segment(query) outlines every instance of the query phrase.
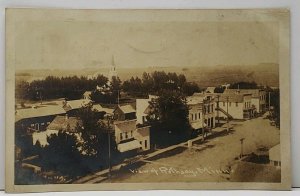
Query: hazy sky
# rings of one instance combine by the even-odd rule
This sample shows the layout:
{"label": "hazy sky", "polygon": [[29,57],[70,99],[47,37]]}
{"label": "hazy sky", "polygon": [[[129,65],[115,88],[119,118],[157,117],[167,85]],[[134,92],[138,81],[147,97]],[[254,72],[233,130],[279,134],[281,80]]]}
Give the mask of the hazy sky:
{"label": "hazy sky", "polygon": [[50,68],[55,69],[60,68],[69,69],[78,68],[107,66],[111,64],[112,55],[114,55],[116,65],[121,67],[128,66],[186,66],[227,65],[238,65],[255,64],[267,62],[278,63],[278,23],[272,22],[168,22],[134,22],[72,21],[63,21],[59,20],[47,21],[38,20],[34,21],[24,21],[17,23],[16,28],[15,44],[16,48],[15,54],[16,66],[17,69],[39,68]]}

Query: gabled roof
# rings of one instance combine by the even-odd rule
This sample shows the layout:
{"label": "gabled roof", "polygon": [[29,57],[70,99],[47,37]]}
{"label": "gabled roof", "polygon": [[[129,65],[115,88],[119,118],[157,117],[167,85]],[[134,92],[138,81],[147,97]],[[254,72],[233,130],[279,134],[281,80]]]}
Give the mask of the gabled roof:
{"label": "gabled roof", "polygon": [[98,112],[105,112],[107,114],[113,114],[114,109],[105,107],[103,107],[99,104],[96,104],[92,106],[92,109],[97,111]]}
{"label": "gabled roof", "polygon": [[70,132],[76,132],[76,128],[78,123],[81,124],[81,120],[79,118],[75,117],[60,116],[56,116],[52,122],[48,125],[47,129],[50,130],[54,130]]}
{"label": "gabled roof", "polygon": [[44,106],[39,106],[32,108],[25,108],[16,110],[15,118],[15,122],[16,122],[22,119],[26,119],[30,118],[41,117],[49,116],[61,114],[65,114],[66,113],[62,106],[54,105],[42,105]]}
{"label": "gabled roof", "polygon": [[118,121],[116,121],[114,123],[115,127],[119,129],[124,132],[128,132],[133,131],[136,129],[136,119],[132,120]]}
{"label": "gabled roof", "polygon": [[186,98],[188,106],[189,105],[194,105],[199,104],[204,102],[202,101],[206,98],[203,96],[190,96]]}
{"label": "gabled roof", "polygon": [[204,92],[210,93],[214,93],[214,89],[215,91],[216,87],[207,87],[206,91]]}
{"label": "gabled roof", "polygon": [[67,101],[64,107],[63,108],[67,111],[75,109],[78,109],[90,103],[91,101],[92,100],[80,99],[78,100],[73,100]]}
{"label": "gabled roof", "polygon": [[128,105],[117,106],[116,110],[118,107],[124,114],[131,113],[135,113],[136,111],[133,107],[133,106],[128,104]]}
{"label": "gabled roof", "polygon": [[85,91],[83,95],[86,96],[90,96],[92,92],[93,91]]}
{"label": "gabled roof", "polygon": [[136,109],[138,113],[147,114],[148,114],[150,103],[149,105],[150,99],[136,99]]}
{"label": "gabled roof", "polygon": [[269,159],[273,161],[281,161],[280,154],[280,144],[279,144],[275,146],[274,145],[271,149],[270,147],[269,154]]}

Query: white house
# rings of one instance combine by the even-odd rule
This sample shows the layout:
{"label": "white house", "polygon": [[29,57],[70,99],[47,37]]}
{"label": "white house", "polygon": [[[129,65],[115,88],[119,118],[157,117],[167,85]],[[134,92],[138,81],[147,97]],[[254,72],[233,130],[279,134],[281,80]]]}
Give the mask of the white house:
{"label": "white house", "polygon": [[266,107],[266,91],[262,89],[225,89],[224,94],[231,94],[236,93],[247,94],[251,94],[251,105],[255,106],[256,112],[261,113],[265,111]]}
{"label": "white house", "polygon": [[150,127],[148,126],[137,128],[136,125],[136,119],[132,119],[134,120],[116,121],[114,122],[115,140],[117,144],[117,147],[120,152],[124,152],[133,150],[142,151],[149,150],[150,148]]}
{"label": "white house", "polygon": [[279,144],[275,146],[273,146],[273,147],[269,149],[269,156],[270,164],[277,167],[281,167],[281,159],[280,148],[280,144]]}
{"label": "white house", "polygon": [[253,108],[251,102],[251,94],[235,93],[226,93],[218,95],[217,100],[217,104],[216,106],[219,111],[218,113],[219,117],[228,118],[226,117],[231,117],[234,119],[248,119],[252,117],[253,115]]}
{"label": "white house", "polygon": [[150,102],[155,99],[157,98],[157,96],[149,95],[149,98],[147,99],[136,99],[136,114],[137,124],[143,124],[147,122],[146,116],[149,115],[150,106]]}

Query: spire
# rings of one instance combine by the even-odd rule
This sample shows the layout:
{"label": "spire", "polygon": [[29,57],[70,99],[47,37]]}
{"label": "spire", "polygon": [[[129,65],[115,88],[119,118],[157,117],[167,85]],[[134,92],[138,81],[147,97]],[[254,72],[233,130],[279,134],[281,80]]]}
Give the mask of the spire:
{"label": "spire", "polygon": [[114,56],[115,55],[112,55],[112,59],[111,64],[114,68],[115,67]]}

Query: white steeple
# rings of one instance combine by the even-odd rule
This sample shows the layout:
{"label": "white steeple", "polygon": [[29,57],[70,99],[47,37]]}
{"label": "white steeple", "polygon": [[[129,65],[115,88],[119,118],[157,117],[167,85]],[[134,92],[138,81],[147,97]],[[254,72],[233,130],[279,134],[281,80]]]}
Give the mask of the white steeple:
{"label": "white steeple", "polygon": [[113,81],[112,80],[113,77],[117,77],[116,64],[115,66],[114,57],[112,54],[111,66],[109,71],[108,76],[109,81]]}

